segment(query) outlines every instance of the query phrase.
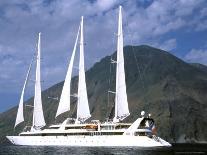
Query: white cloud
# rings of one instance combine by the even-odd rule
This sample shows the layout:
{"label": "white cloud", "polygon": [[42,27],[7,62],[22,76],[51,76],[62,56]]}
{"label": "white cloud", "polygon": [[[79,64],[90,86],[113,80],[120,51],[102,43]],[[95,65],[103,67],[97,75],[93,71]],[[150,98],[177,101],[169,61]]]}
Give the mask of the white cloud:
{"label": "white cloud", "polygon": [[98,7],[100,8],[100,11],[104,11],[109,9],[114,6],[117,2],[119,0],[97,0],[97,2],[96,2]]}
{"label": "white cloud", "polygon": [[185,21],[180,18],[179,18],[175,20],[174,20],[159,26],[154,28],[153,34],[156,35],[161,35],[170,31],[175,30],[180,28],[186,24]]}
{"label": "white cloud", "polygon": [[202,23],[197,24],[196,29],[198,31],[202,31],[207,29],[207,20],[203,20],[205,21],[202,21]]}
{"label": "white cloud", "polygon": [[201,18],[206,17],[207,17],[207,8],[202,8],[200,12],[201,16]]}
{"label": "white cloud", "polygon": [[176,48],[177,44],[177,42],[175,38],[174,38],[167,40],[162,43],[161,43],[158,45],[155,46],[157,47],[164,50],[169,51],[170,51]]}
{"label": "white cloud", "polygon": [[[84,25],[86,46],[85,51],[87,69],[96,61],[107,55],[111,54],[116,48],[116,36],[114,35],[117,31],[117,23],[118,9],[114,8],[121,4],[123,5],[123,19],[124,27],[125,45],[130,44],[138,45],[141,44],[150,44],[166,50],[172,50],[176,48],[177,44],[176,37],[172,36],[170,40],[166,40],[165,35],[172,31],[176,31],[182,28],[199,31],[206,29],[205,25],[202,20],[205,16],[206,11],[205,6],[205,0],[158,0],[154,1],[144,0],[139,1],[135,0],[126,1],[124,0],[96,0],[92,2],[85,0],[53,0],[49,1],[41,0],[30,1],[26,0],[13,0],[7,1],[0,1],[0,58],[6,55],[11,55],[12,59],[4,59],[4,65],[0,65],[0,72],[5,75],[0,78],[1,91],[18,91],[24,78],[27,67],[35,50],[35,46],[37,39],[37,33],[42,31],[42,55],[43,59],[42,63],[44,83],[45,87],[64,79],[68,62],[74,43],[81,15],[85,15]],[[139,2],[143,4],[147,1],[148,5],[144,7]],[[54,72],[51,71],[53,68]],[[196,12],[196,10],[201,10]]]}
{"label": "white cloud", "polygon": [[207,65],[207,50],[201,49],[193,49],[188,53],[186,54],[185,59],[187,61],[195,63],[199,63]]}

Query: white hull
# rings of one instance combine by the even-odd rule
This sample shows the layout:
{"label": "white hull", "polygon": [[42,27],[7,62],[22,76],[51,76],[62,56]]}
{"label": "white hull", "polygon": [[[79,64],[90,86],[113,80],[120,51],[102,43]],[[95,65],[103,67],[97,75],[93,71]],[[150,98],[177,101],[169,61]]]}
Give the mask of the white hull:
{"label": "white hull", "polygon": [[13,144],[18,145],[45,146],[79,146],[94,147],[98,146],[113,147],[127,146],[136,147],[160,147],[164,146],[168,147],[172,146],[169,143],[158,137],[157,136],[157,140],[150,138],[146,136],[134,136],[122,135],[106,136],[102,136],[104,135],[99,136],[95,135],[97,136],[7,136],[7,137]]}

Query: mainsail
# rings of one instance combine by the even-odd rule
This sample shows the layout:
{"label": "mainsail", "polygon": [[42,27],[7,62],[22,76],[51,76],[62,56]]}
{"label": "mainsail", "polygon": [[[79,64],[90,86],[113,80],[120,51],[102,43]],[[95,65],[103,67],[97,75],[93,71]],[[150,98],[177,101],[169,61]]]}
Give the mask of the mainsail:
{"label": "mainsail", "polygon": [[89,118],[91,116],[90,113],[90,109],[89,109],[87,93],[85,77],[84,60],[84,45],[83,28],[83,15],[81,18],[81,24],[80,43],[80,52],[79,69],[79,75],[78,92],[78,97],[77,114],[77,121],[81,121],[82,122]]}
{"label": "mainsail", "polygon": [[123,45],[123,37],[122,22],[122,18],[121,5],[119,8],[119,15],[118,30],[118,34],[117,51],[117,59],[116,76],[116,88],[115,105],[115,116],[113,120],[113,122],[117,122],[120,120],[122,120],[127,117],[130,113],[129,113],[127,97],[126,90],[125,74],[124,65]]}
{"label": "mainsail", "polygon": [[59,104],[58,109],[56,115],[56,117],[61,114],[65,112],[70,110],[70,90],[72,73],[74,60],[78,39],[80,28],[81,27],[79,27],[75,43],[72,54],[68,68],[68,69],[65,80],[62,91]]}
{"label": "mainsail", "polygon": [[78,31],[75,43],[70,61],[68,68],[68,69],[63,87],[62,93],[61,95],[59,104],[58,109],[56,115],[56,117],[61,114],[65,112],[70,110],[70,90],[71,82],[72,72],[77,45],[78,40],[79,36],[79,30],[80,32],[80,51],[79,68],[79,72],[78,91],[77,112],[77,122],[81,121],[82,122],[84,121],[91,116],[90,113],[88,102],[87,92],[85,79],[84,54],[84,47],[83,28],[83,18],[82,16],[80,26]]}
{"label": "mainsail", "polygon": [[26,77],[25,81],[23,86],[21,95],[18,108],[17,113],[15,124],[14,128],[19,124],[24,121],[23,108],[24,95],[26,84],[27,86],[28,79],[31,69],[33,61],[33,58],[29,66]]}
{"label": "mainsail", "polygon": [[40,74],[40,63],[41,59],[40,55],[41,51],[40,47],[41,45],[41,33],[39,33],[38,43],[38,47],[36,61],[36,73],[35,88],[34,103],[33,120],[33,128],[40,128],[44,126],[45,126],[45,122],[42,108],[41,89],[41,85]]}

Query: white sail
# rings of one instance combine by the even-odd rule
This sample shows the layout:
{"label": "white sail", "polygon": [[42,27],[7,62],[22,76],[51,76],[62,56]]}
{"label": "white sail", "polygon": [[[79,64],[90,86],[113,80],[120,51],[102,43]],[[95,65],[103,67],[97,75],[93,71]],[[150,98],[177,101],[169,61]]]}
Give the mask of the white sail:
{"label": "white sail", "polygon": [[68,69],[65,80],[62,91],[59,104],[58,109],[56,115],[56,117],[61,114],[65,112],[70,110],[70,93],[71,95],[70,90],[71,82],[72,72],[74,60],[78,39],[80,28],[81,27],[79,27],[75,43],[72,54],[68,68]]}
{"label": "white sail", "polygon": [[14,128],[19,124],[24,121],[23,108],[24,94],[26,85],[27,85],[28,78],[31,70],[32,62],[33,64],[33,58],[29,66],[26,77],[23,87],[20,99],[18,108],[17,113],[15,124]]}
{"label": "white sail", "polygon": [[119,11],[119,15],[118,30],[118,34],[117,51],[117,59],[116,76],[116,88],[115,105],[115,116],[113,120],[115,122],[119,122],[117,121],[122,120],[127,117],[130,113],[129,113],[127,97],[126,90],[125,74],[124,65],[123,45],[123,37],[122,22],[122,18],[121,7],[120,5]]}
{"label": "white sail", "polygon": [[40,71],[40,63],[41,59],[40,55],[41,49],[40,50],[41,42],[41,33],[39,33],[38,43],[38,47],[36,61],[36,73],[35,88],[34,103],[33,120],[33,128],[39,128],[45,126],[45,122],[43,112],[42,105],[41,92],[41,88]]}
{"label": "white sail", "polygon": [[90,116],[90,111],[88,103],[87,91],[86,86],[85,77],[84,60],[84,45],[83,28],[83,17],[82,15],[81,21],[81,25],[80,42],[80,52],[79,69],[79,75],[78,92],[78,97],[77,114],[77,120],[82,122],[89,118],[91,115]]}

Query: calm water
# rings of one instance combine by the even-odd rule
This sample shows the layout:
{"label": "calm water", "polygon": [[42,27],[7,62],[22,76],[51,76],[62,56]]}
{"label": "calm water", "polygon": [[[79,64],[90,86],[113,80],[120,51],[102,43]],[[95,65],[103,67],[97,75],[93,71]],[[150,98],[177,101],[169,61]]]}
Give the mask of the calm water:
{"label": "calm water", "polygon": [[203,145],[198,144],[200,145],[178,144],[180,145],[175,145],[171,148],[158,148],[154,149],[138,148],[132,148],[128,147],[122,148],[114,148],[100,147],[96,148],[90,147],[38,147],[18,146],[10,145],[0,146],[0,155],[55,155],[59,154],[64,155],[70,155],[74,154],[81,155],[103,155],[133,155],[195,155],[206,155],[207,153],[207,144]]}

